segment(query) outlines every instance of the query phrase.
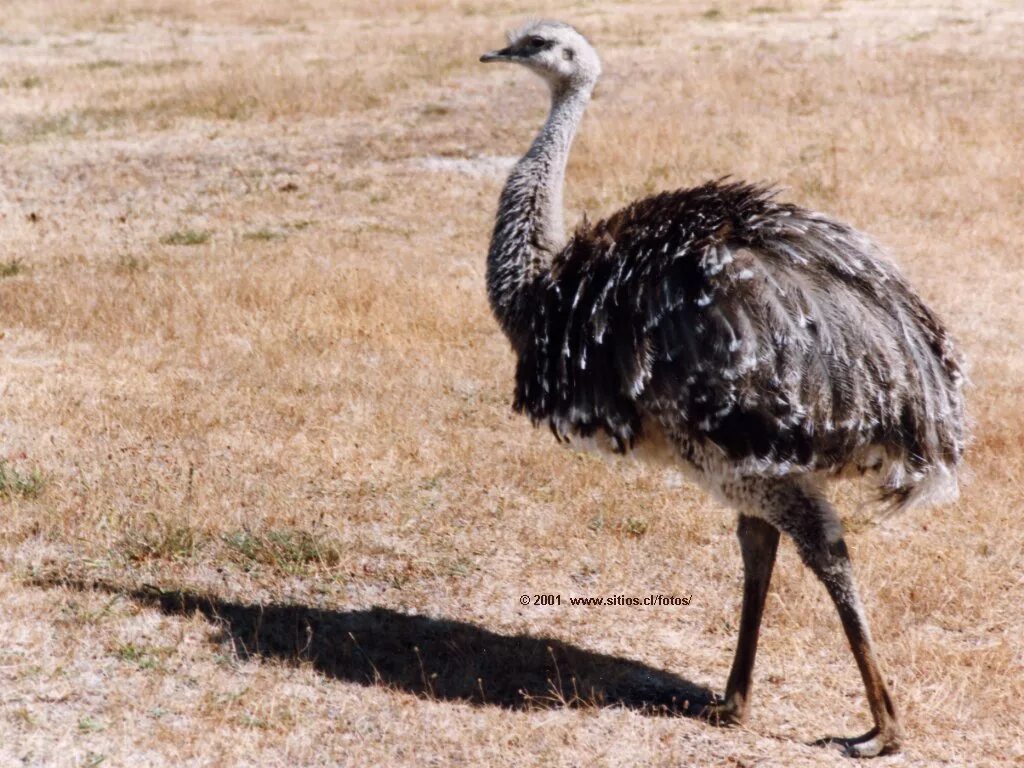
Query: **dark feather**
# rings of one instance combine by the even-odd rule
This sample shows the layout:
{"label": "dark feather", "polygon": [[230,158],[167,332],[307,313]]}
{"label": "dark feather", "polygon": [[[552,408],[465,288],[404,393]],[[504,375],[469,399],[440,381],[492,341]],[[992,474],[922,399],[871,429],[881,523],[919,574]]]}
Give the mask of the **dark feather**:
{"label": "dark feather", "polygon": [[548,421],[556,435],[607,433],[623,449],[638,439],[646,416],[670,421],[692,441],[715,448],[737,466],[755,471],[840,470],[864,460],[873,447],[901,468],[888,491],[895,496],[908,493],[906,485],[935,465],[956,465],[964,446],[960,359],[944,328],[894,268],[864,236],[821,215],[775,201],[767,188],[716,181],[694,189],[665,193],[636,202],[607,219],[577,231],[567,246],[529,287],[529,342],[519,347],[515,407],[537,421]]}

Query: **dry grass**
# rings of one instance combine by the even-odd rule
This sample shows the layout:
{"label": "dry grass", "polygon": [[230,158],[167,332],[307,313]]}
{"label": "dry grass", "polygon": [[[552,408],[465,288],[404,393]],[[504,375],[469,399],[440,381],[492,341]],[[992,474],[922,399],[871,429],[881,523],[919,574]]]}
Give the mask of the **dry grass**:
{"label": "dry grass", "polygon": [[[750,726],[726,732],[662,713],[676,701],[724,684],[735,638],[741,576],[731,517],[695,490],[638,465],[567,452],[509,412],[511,356],[487,310],[481,272],[503,158],[521,151],[544,112],[543,88],[518,71],[477,67],[475,57],[536,6],[507,2],[270,0],[39,2],[6,3],[0,33],[0,305],[3,309],[0,421],[0,763],[38,765],[638,764],[833,765],[835,757],[805,742],[867,727],[862,688],[827,597],[785,546],[769,600]],[[579,24],[600,46],[607,69],[570,166],[569,211],[597,216],[644,192],[724,174],[784,182],[795,200],[823,208],[878,234],[957,333],[973,363],[973,479],[959,505],[907,515],[882,528],[855,517],[850,542],[880,648],[910,738],[900,764],[998,765],[1024,762],[1019,702],[1024,694],[1024,450],[1023,319],[1024,15],[1009,2],[915,2],[899,13],[873,2],[652,2],[546,8]],[[693,595],[687,608],[520,607],[520,594],[648,594]]]}

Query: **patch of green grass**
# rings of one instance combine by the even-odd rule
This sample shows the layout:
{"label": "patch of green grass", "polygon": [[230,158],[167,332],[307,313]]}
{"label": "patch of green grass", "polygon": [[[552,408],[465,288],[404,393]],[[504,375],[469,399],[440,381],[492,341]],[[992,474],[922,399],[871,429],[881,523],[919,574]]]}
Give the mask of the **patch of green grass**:
{"label": "patch of green grass", "polygon": [[126,110],[118,108],[86,108],[86,109],[57,114],[45,114],[32,117],[20,117],[11,122],[11,129],[4,133],[0,143],[28,143],[52,137],[72,137],[81,136],[91,132],[103,130],[122,124],[128,115]]}
{"label": "patch of green grass", "polygon": [[314,534],[306,530],[285,528],[258,532],[243,530],[224,535],[222,540],[227,549],[242,566],[257,564],[269,566],[290,572],[313,566],[334,567],[342,561],[342,550],[338,542],[327,536]]}
{"label": "patch of green grass", "polygon": [[118,553],[132,562],[140,562],[150,560],[178,560],[191,558],[205,545],[206,539],[202,532],[189,525],[174,521],[168,522],[159,521],[154,518],[151,525],[129,530],[123,535],[116,548]]}
{"label": "patch of green grass", "polygon": [[61,606],[59,616],[55,619],[57,626],[70,626],[74,627],[87,626],[100,626],[119,615],[119,604],[121,600],[121,596],[115,595],[98,608],[92,608],[72,598],[67,601]]}
{"label": "patch of green grass", "polygon": [[133,69],[141,74],[162,74],[180,71],[198,65],[198,61],[190,59],[179,58],[170,60],[138,63],[130,65]]}
{"label": "patch of green grass", "polygon": [[237,720],[244,726],[250,728],[269,729],[269,723],[264,719],[244,712]]}
{"label": "patch of green grass", "polygon": [[81,65],[85,70],[93,71],[107,69],[119,68],[124,66],[124,62],[112,59],[101,59],[93,61],[87,62]]}
{"label": "patch of green grass", "polygon": [[267,242],[285,238],[286,234],[282,231],[269,228],[260,228],[260,229],[247,232],[243,234],[243,240]]}
{"label": "patch of green grass", "polygon": [[140,669],[152,669],[158,666],[159,661],[155,654],[148,650],[135,645],[131,643],[127,643],[116,647],[113,651],[113,655],[121,661],[136,666]]}
{"label": "patch of green grass", "polygon": [[346,191],[361,192],[371,187],[373,182],[372,178],[365,176],[344,180],[335,183],[335,189],[338,191]]}
{"label": "patch of green grass", "polygon": [[[440,572],[448,576],[460,577],[464,577],[470,574],[473,569],[473,561],[467,557],[463,556],[442,558],[438,565]],[[400,579],[392,577],[391,582],[393,586],[401,587],[404,582]]]}
{"label": "patch of green grass", "polygon": [[98,720],[88,715],[84,715],[78,722],[78,729],[80,733],[92,733],[104,730],[106,726]]}
{"label": "patch of green grass", "polygon": [[25,268],[23,260],[16,257],[5,261],[0,262],[0,278],[10,277],[15,276],[24,272]]}
{"label": "patch of green grass", "polygon": [[703,19],[708,20],[715,20],[721,18],[723,14],[722,14],[721,10],[716,7],[712,7],[704,11],[701,15]]}
{"label": "patch of green grass", "polygon": [[312,226],[317,222],[310,220],[304,219],[286,223],[277,228],[269,227],[262,227],[258,229],[248,231],[243,234],[243,239],[249,241],[268,242],[283,239],[287,237],[290,231],[295,232],[304,231]]}
{"label": "patch of green grass", "polygon": [[66,136],[74,134],[76,129],[76,122],[72,115],[65,114],[61,115],[45,115],[29,120],[22,121],[15,135],[31,141],[54,135]]}
{"label": "patch of green grass", "polygon": [[167,234],[160,238],[160,243],[165,245],[178,246],[193,246],[205,244],[210,240],[212,232],[205,230],[198,230],[187,228]]}
{"label": "patch of green grass", "polygon": [[836,195],[836,188],[834,183],[827,182],[825,179],[819,176],[813,176],[802,181],[799,185],[801,192],[808,197],[827,201],[835,200]]}
{"label": "patch of green grass", "polygon": [[115,271],[127,274],[135,273],[143,271],[146,267],[146,263],[136,255],[132,254],[119,254],[115,262]]}
{"label": "patch of green grass", "polygon": [[17,468],[4,459],[0,459],[0,498],[9,499],[15,497],[30,499],[38,497],[42,492],[45,485],[45,479],[39,470],[33,470],[26,472]]}
{"label": "patch of green grass", "polygon": [[193,117],[205,119],[245,121],[256,114],[262,105],[260,98],[253,94],[226,88],[220,91],[185,90],[147,103],[146,108],[147,113],[176,117]]}
{"label": "patch of green grass", "polygon": [[643,519],[632,517],[628,517],[623,522],[621,528],[622,532],[629,536],[638,538],[644,535],[648,530],[648,523]]}
{"label": "patch of green grass", "polygon": [[39,76],[31,75],[33,76],[27,76],[20,81],[21,87],[25,89],[34,89],[40,87],[43,81]]}
{"label": "patch of green grass", "polygon": [[428,103],[422,107],[422,114],[426,116],[444,116],[450,114],[452,110],[450,107],[441,104],[433,103]]}
{"label": "patch of green grass", "polygon": [[37,724],[27,707],[23,706],[14,709],[10,714],[11,720],[21,727],[28,728],[35,728]]}

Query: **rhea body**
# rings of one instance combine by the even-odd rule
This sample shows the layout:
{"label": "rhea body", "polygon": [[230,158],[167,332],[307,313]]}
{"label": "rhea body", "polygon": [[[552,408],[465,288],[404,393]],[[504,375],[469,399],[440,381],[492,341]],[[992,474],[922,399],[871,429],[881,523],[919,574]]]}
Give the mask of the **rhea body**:
{"label": "rhea body", "polygon": [[571,144],[602,67],[590,43],[570,25],[546,21],[532,23],[510,35],[507,48],[484,55],[480,60],[521,63],[549,83],[552,101],[549,116],[524,157],[513,168],[502,192],[487,261],[487,286],[491,308],[517,355],[515,407],[538,423],[547,423],[560,441],[592,436],[620,453],[651,444],[670,446],[672,459],[739,514],[738,534],[745,571],[739,638],[724,700],[706,711],[715,723],[736,723],[745,719],[760,623],[781,532],[792,537],[804,563],[820,578],[835,603],[866,688],[875,726],[861,737],[837,741],[850,756],[872,756],[898,750],[902,736],[897,716],[873,650],[868,625],[855,585],[839,517],[822,492],[829,477],[855,472],[876,478],[881,502],[891,509],[953,498],[964,441],[961,359],[945,328],[869,238],[819,213],[776,201],[770,190],[753,185],[718,182],[648,197],[566,237],[562,207],[564,175]]}

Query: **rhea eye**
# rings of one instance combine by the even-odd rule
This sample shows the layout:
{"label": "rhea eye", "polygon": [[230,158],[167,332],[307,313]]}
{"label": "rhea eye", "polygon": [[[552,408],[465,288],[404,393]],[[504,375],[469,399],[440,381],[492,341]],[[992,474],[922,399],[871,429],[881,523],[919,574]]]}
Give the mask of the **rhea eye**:
{"label": "rhea eye", "polygon": [[529,43],[531,47],[539,47],[543,46],[547,41],[543,38],[538,36],[530,37]]}

